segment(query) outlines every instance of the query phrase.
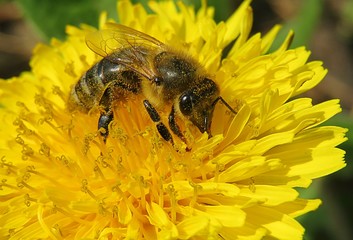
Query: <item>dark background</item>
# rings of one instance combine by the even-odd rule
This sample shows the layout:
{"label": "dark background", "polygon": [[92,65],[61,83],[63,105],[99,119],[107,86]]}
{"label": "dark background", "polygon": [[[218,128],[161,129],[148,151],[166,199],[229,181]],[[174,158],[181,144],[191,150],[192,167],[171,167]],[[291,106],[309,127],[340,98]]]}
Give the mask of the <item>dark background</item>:
{"label": "dark background", "polygon": [[[320,85],[304,94],[312,98],[315,104],[330,99],[340,98],[343,109],[342,113],[330,120],[326,124],[342,126],[352,130],[348,133],[349,140],[340,146],[347,152],[347,168],[322,179],[315,180],[309,190],[301,190],[303,198],[319,198],[323,199],[323,205],[316,211],[302,216],[299,220],[307,228],[305,239],[329,239],[346,240],[353,239],[353,168],[351,162],[353,154],[353,123],[352,119],[353,89],[353,0],[266,0],[262,1],[253,1],[254,19],[253,32],[265,33],[275,24],[283,24],[283,30],[279,37],[283,37],[291,28],[296,32],[292,47],[304,45],[312,51],[311,60],[322,60],[329,72],[325,79]],[[65,25],[69,24],[78,26],[81,22],[97,26],[99,12],[109,9],[108,14],[111,18],[116,18],[116,0],[79,0],[75,1],[67,0],[56,1],[44,0],[26,0],[8,1],[0,0],[0,78],[8,78],[19,75],[22,71],[29,70],[29,62],[33,48],[37,42],[49,43],[52,37],[65,40]],[[209,0],[209,5],[216,5],[216,21],[225,20],[234,11],[241,1],[237,0]],[[147,1],[142,0],[143,5]],[[194,2],[191,0],[183,2]]]}

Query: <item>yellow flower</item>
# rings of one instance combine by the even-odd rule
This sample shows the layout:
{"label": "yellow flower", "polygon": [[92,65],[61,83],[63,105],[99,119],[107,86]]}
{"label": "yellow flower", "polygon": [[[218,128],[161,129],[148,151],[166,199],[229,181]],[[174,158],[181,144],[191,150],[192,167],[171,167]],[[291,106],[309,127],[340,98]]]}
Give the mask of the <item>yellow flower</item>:
{"label": "yellow flower", "polygon": [[[101,59],[85,45],[85,35],[95,30],[91,26],[67,27],[67,40],[62,42],[54,39],[49,46],[41,45],[36,47],[31,63],[32,70],[19,77],[0,82],[1,125],[0,150],[1,165],[0,202],[0,239],[181,239],[260,239],[266,236],[283,239],[301,239],[304,229],[294,218],[318,207],[320,200],[302,199],[295,188],[307,188],[314,179],[327,175],[344,167],[344,151],[335,147],[345,140],[345,128],[319,125],[340,111],[337,99],[313,105],[310,99],[297,96],[318,84],[327,72],[319,61],[307,62],[310,53],[303,47],[287,50],[294,33],[289,33],[282,46],[272,53],[267,53],[280,27],[275,27],[264,36],[259,34],[249,37],[252,20],[250,1],[245,1],[227,21],[216,24],[213,19],[213,10],[204,3],[196,13],[192,7],[170,1],[150,2],[149,7],[155,12],[151,15],[140,5],[133,5],[127,0],[118,2],[118,14],[120,23],[144,32],[166,43],[182,49],[196,59],[219,86],[222,97],[237,110],[237,115],[230,114],[222,103],[217,105],[212,122],[212,137],[199,133],[192,124],[185,123],[185,134],[191,147],[191,151],[184,151],[186,145],[177,140],[175,147],[161,139],[138,96],[114,107],[115,120],[111,125],[109,138],[105,145],[97,129],[98,111],[88,113],[69,112],[66,107],[70,89],[87,70]],[[228,54],[221,60],[224,47],[232,45]],[[101,29],[107,20],[103,13],[100,23]],[[162,112],[164,120],[169,112]]]}

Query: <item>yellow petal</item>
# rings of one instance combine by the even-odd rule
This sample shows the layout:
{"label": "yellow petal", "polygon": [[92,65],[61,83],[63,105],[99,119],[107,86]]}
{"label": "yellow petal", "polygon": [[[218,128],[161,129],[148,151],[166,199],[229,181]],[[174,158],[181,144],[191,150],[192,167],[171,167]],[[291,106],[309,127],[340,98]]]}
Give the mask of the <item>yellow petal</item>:
{"label": "yellow petal", "polygon": [[298,192],[290,187],[259,185],[255,184],[255,185],[250,188],[251,187],[245,186],[247,187],[241,189],[240,195],[245,196],[251,199],[258,199],[260,203],[264,206],[274,206],[287,202],[293,201],[299,196]]}
{"label": "yellow petal", "polygon": [[322,202],[318,199],[311,200],[303,199],[296,199],[295,201],[289,202],[284,203],[275,207],[275,209],[287,214],[292,217],[296,217],[304,214],[310,211],[314,211],[315,210],[319,207]]}
{"label": "yellow petal", "polygon": [[305,229],[296,221],[292,218],[287,215],[281,213],[281,212],[268,208],[260,206],[255,206],[257,207],[252,207],[246,210],[249,222],[259,226],[263,226],[265,228],[269,231],[269,236],[280,239],[302,239],[303,234]]}
{"label": "yellow petal", "polygon": [[[249,6],[251,2],[251,0],[247,0],[242,2],[242,3],[234,14],[230,16],[228,20],[226,21],[227,31],[225,37],[224,35],[224,40],[225,42],[229,42],[237,37],[240,32],[244,29],[246,33],[247,32],[249,28],[248,27],[242,29],[240,28],[244,22],[249,21],[249,17],[247,20],[245,17],[246,14],[249,14],[250,8],[249,10]],[[244,34],[244,40],[247,36],[247,34]]]}
{"label": "yellow petal", "polygon": [[209,219],[208,219],[203,216],[193,216],[184,220],[177,225],[177,226],[179,233],[179,238],[182,239],[189,239],[194,236],[207,236],[207,230],[209,227],[210,222]]}
{"label": "yellow petal", "polygon": [[241,209],[235,206],[204,206],[200,205],[196,207],[200,212],[197,213],[202,216],[203,215],[213,218],[219,222],[222,226],[227,227],[238,227],[243,225],[245,221],[246,215]]}

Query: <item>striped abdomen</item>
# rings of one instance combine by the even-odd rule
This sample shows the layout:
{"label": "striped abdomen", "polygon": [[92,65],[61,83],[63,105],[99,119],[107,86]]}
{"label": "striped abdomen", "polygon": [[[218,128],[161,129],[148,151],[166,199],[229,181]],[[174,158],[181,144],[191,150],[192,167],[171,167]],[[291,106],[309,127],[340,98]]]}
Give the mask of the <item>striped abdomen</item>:
{"label": "striped abdomen", "polygon": [[[87,112],[95,106],[111,104],[111,101],[118,99],[121,94],[131,93],[131,92],[136,94],[140,88],[140,81],[137,75],[133,72],[120,64],[114,63],[105,58],[104,58],[85,73],[73,87],[70,94],[68,104],[69,110],[77,109],[84,112]],[[102,106],[105,108],[110,106]]]}

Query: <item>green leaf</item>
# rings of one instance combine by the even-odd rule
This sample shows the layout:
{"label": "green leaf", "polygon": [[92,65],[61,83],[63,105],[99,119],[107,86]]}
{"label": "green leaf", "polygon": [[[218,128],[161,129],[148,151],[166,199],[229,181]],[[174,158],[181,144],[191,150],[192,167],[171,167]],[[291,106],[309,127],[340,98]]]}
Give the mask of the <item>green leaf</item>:
{"label": "green leaf", "polygon": [[[65,29],[66,25],[72,25],[77,26],[83,23],[98,27],[99,14],[103,11],[107,11],[109,17],[118,20],[118,17],[116,11],[116,0],[74,0],[76,1],[68,0],[53,1],[47,0],[18,0],[15,1],[25,14],[25,16],[39,34],[41,38],[48,41],[52,37],[63,39],[65,38]],[[209,0],[208,4],[216,8],[215,17],[217,21],[225,20],[230,15],[232,10],[231,1],[226,1],[226,2],[215,0]],[[182,0],[186,3],[195,5],[196,9],[201,6],[200,1]],[[149,0],[132,0],[133,3],[140,3],[148,9],[147,4]]]}
{"label": "green leaf", "polygon": [[65,25],[73,25],[77,26],[82,23],[85,23],[90,25],[97,26],[100,12],[104,9],[109,10],[109,16],[114,17],[113,12],[116,16],[116,1],[112,0],[103,0],[99,1],[93,0],[75,0],[77,1],[67,0],[54,1],[44,0],[18,0],[16,2],[23,11],[26,17],[32,24],[42,38],[49,40],[52,36],[63,40],[65,37]]}

